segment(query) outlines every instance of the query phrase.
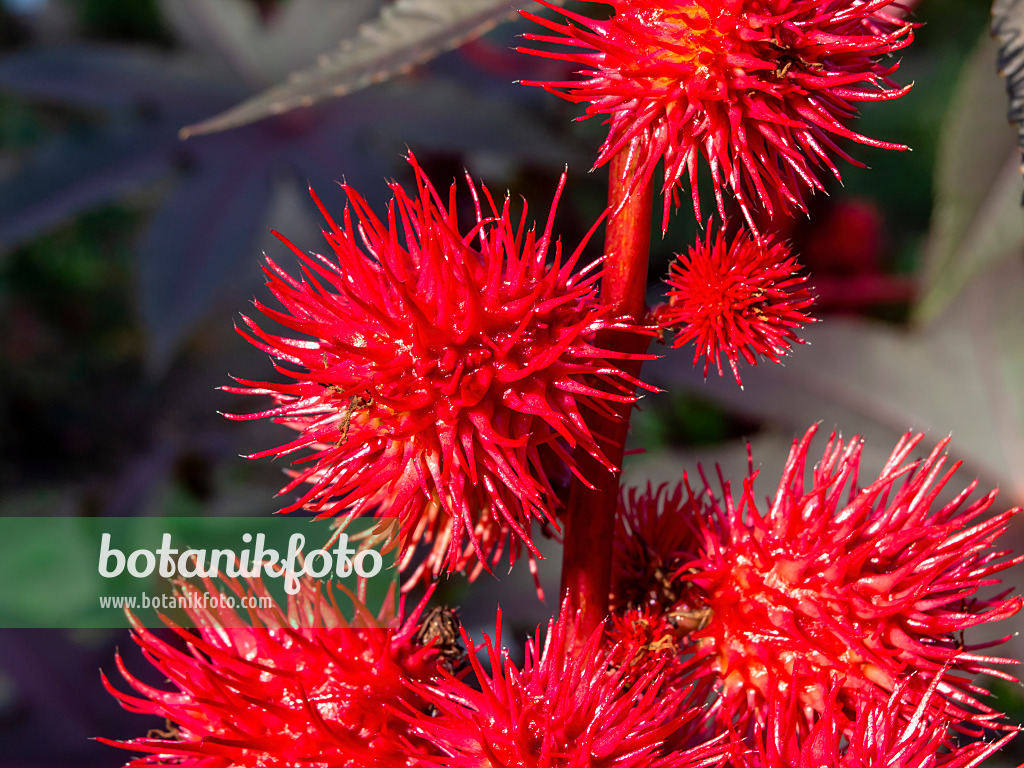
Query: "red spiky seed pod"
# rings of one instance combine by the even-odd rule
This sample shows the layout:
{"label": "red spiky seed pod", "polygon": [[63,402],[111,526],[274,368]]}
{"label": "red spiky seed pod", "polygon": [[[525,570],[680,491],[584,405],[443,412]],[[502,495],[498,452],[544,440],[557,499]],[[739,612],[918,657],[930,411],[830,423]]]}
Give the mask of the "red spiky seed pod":
{"label": "red spiky seed pod", "polygon": [[231,392],[273,396],[276,407],[235,419],[271,418],[301,432],[290,444],[253,454],[253,458],[306,452],[285,492],[310,484],[284,512],[303,507],[324,515],[376,513],[400,518],[404,568],[422,539],[433,546],[404,586],[443,571],[470,570],[472,576],[498,562],[510,537],[512,560],[523,543],[537,557],[530,530],[535,519],[556,527],[557,494],[548,479],[553,465],[576,471],[571,451],[578,447],[608,465],[583,415],[591,410],[616,419],[609,402],[633,402],[637,381],[617,367],[618,360],[652,358],[596,347],[593,336],[603,329],[652,334],[627,319],[612,317],[596,296],[599,268],[576,270],[585,241],[568,257],[551,234],[555,209],[565,181],[564,174],[542,234],[526,227],[526,211],[514,222],[508,197],[499,209],[484,186],[480,191],[467,178],[476,221],[465,235],[459,230],[454,183],[446,204],[410,154],[417,189],[412,196],[396,183],[386,222],[376,218],[358,192],[345,185],[350,205],[340,226],[324,211],[333,258],[295,252],[303,275],[297,280],[268,259],[266,283],[284,311],[256,304],[264,315],[305,338],[272,335],[247,317],[242,335],[278,360],[275,366],[291,383],[242,381]]}
{"label": "red spiky seed pod", "polygon": [[770,213],[805,210],[804,191],[825,190],[822,176],[840,177],[835,157],[860,165],[838,145],[842,138],[889,150],[907,147],[866,137],[847,127],[859,101],[892,100],[909,90],[893,87],[890,77],[899,65],[881,60],[912,42],[912,25],[885,12],[890,0],[613,0],[611,19],[595,20],[539,1],[566,17],[567,23],[522,13],[555,34],[528,34],[527,39],[570,46],[568,53],[520,49],[581,65],[583,80],[526,83],[538,85],[570,101],[587,104],[585,117],[601,115],[610,128],[595,165],[601,167],[622,151],[635,158],[633,177],[622,180],[634,188],[651,182],[658,161],[664,160],[665,228],[672,198],[685,178],[690,184],[695,215],[701,220],[697,178],[700,157],[709,167],[719,214],[725,218],[724,197],[735,198],[750,226],[755,227],[752,212],[758,202]]}
{"label": "red spiky seed pod", "polygon": [[791,451],[779,486],[767,509],[755,501],[752,472],[736,496],[723,480],[721,500],[706,490],[710,514],[705,519],[699,558],[686,578],[699,588],[710,615],[705,626],[692,634],[699,663],[720,682],[720,719],[743,726],[765,720],[767,701],[794,690],[803,712],[824,712],[833,679],[843,680],[835,704],[849,719],[864,702],[885,702],[893,691],[903,691],[900,713],[909,719],[930,684],[942,675],[937,687],[946,716],[967,728],[990,720],[994,710],[980,699],[986,693],[971,677],[982,673],[1009,680],[1015,679],[995,665],[1012,662],[977,652],[994,644],[964,645],[963,631],[1015,615],[1023,605],[1019,596],[979,597],[978,590],[1000,583],[997,574],[1024,560],[993,548],[1019,507],[984,519],[996,496],[995,491],[969,502],[976,480],[945,505],[936,500],[960,464],[945,470],[944,440],[923,461],[909,459],[923,436],[908,434],[899,441],[877,479],[860,489],[856,483],[862,444],[858,438],[846,445],[833,434],[806,487],[804,477],[810,444],[816,430],[812,427]]}
{"label": "red spiky seed pod", "polygon": [[[664,686],[685,687],[689,682],[689,667],[684,654],[692,628],[678,623],[656,607],[649,607],[645,609],[630,609],[611,614],[606,629],[605,645],[613,650],[608,661],[613,668],[624,668],[626,675],[642,675],[650,664],[663,666],[663,682]],[[705,687],[711,692],[710,686],[704,681]]]}
{"label": "red spiky seed pod", "polygon": [[621,614],[631,609],[654,614],[682,613],[695,607],[686,595],[694,587],[679,576],[681,571],[696,558],[696,545],[699,540],[699,526],[697,518],[701,513],[700,501],[678,484],[673,490],[664,484],[655,489],[648,485],[645,489],[631,488],[623,492],[617,516],[613,545],[611,584],[609,607],[613,614]]}
{"label": "red spiky seed pod", "polygon": [[[428,682],[437,675],[439,654],[434,645],[417,643],[417,621],[426,599],[405,620],[376,619],[358,605],[355,620],[348,622],[329,592],[322,592],[317,580],[303,579],[300,593],[283,609],[277,606],[248,609],[247,620],[220,601],[220,591],[207,581],[205,592],[190,584],[179,585],[180,594],[193,597],[188,612],[198,629],[185,630],[166,620],[185,647],[167,642],[134,621],[133,639],[170,684],[169,689],[151,687],[132,675],[117,656],[117,667],[135,693],[119,692],[103,675],[103,684],[128,710],[165,719],[169,730],[122,742],[100,739],[106,743],[146,755],[129,762],[130,768],[153,766],[190,766],[194,768],[295,768],[312,764],[324,768],[374,768],[381,765],[400,767],[421,765],[417,755],[431,752],[431,747],[411,730],[398,710],[428,706],[409,686],[410,681]],[[243,585],[231,582],[229,595],[268,596],[259,581]]]}
{"label": "red spiky seed pod", "polygon": [[994,741],[974,740],[958,745],[950,729],[954,723],[944,714],[942,697],[937,691],[941,674],[928,686],[908,720],[905,716],[905,702],[908,697],[909,680],[901,681],[885,703],[870,698],[859,701],[854,721],[850,724],[837,700],[843,685],[838,681],[834,684],[823,711],[809,729],[798,711],[800,707],[799,697],[792,694],[769,702],[768,724],[755,726],[752,736],[753,750],[744,742],[736,743],[732,762],[735,768],[974,768],[1008,744],[1020,729],[1014,728]]}
{"label": "red spiky seed pod", "polygon": [[602,626],[581,644],[567,642],[570,628],[564,605],[560,616],[550,621],[543,645],[539,632],[527,642],[524,666],[519,670],[500,646],[501,615],[499,610],[495,642],[484,636],[489,672],[477,656],[477,646],[463,633],[477,685],[471,685],[445,673],[439,682],[413,687],[436,708],[437,717],[409,716],[423,735],[444,757],[423,759],[438,768],[478,768],[483,765],[513,768],[708,768],[719,765],[726,755],[723,741],[669,746],[702,718],[689,690],[668,685],[663,662],[650,658],[638,669],[613,664],[614,652],[604,644]]}
{"label": "red spiky seed pod", "polygon": [[761,355],[776,363],[789,351],[791,343],[803,343],[795,331],[816,320],[805,312],[814,299],[803,285],[808,276],[799,274],[800,266],[785,244],[766,238],[758,239],[743,230],[729,242],[721,229],[715,235],[709,225],[705,239],[671,263],[667,280],[669,305],[660,311],[659,326],[678,329],[673,344],[677,348],[695,341],[694,366],[703,355],[705,377],[713,361],[721,376],[723,358],[727,361],[738,384],[742,385],[738,363],[741,358],[753,366]]}

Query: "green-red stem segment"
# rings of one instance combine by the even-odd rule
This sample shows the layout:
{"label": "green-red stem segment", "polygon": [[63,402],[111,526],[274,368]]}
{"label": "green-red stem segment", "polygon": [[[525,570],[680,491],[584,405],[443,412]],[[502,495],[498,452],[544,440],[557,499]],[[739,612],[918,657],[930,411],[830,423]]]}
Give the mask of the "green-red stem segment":
{"label": "green-red stem segment", "polygon": [[[568,501],[565,522],[561,593],[567,597],[570,614],[581,611],[577,635],[566,641],[579,643],[590,635],[607,616],[615,517],[618,503],[620,471],[611,472],[583,450],[577,450],[575,457],[582,474],[594,485],[593,489],[574,477]],[[611,161],[609,172],[609,218],[606,230],[604,274],[601,289],[601,302],[612,307],[613,316],[628,316],[642,324],[647,316],[646,291],[653,196],[652,184],[630,192],[631,169],[627,151],[622,151]],[[591,426],[608,460],[620,469],[633,404],[614,404],[618,419],[614,421],[590,413]],[[643,354],[651,340],[647,337],[607,330],[598,336],[598,346],[619,351]],[[623,361],[622,368],[631,375],[638,376],[643,361]]]}

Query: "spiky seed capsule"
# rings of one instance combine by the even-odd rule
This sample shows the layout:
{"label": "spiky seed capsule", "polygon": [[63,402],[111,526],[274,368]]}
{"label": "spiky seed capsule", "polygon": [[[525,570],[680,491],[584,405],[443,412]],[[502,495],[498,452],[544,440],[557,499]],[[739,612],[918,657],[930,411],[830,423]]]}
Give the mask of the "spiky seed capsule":
{"label": "spiky seed capsule", "polygon": [[473,576],[499,561],[510,539],[512,560],[523,545],[537,557],[530,526],[538,520],[557,528],[557,494],[548,478],[560,471],[578,472],[571,452],[577,447],[608,464],[583,416],[592,411],[617,419],[608,403],[633,403],[637,381],[619,369],[618,361],[653,357],[603,349],[594,344],[595,333],[607,329],[651,335],[655,331],[614,316],[598,301],[596,287],[601,274],[596,265],[577,271],[583,243],[567,257],[551,232],[564,174],[542,234],[526,227],[526,211],[514,222],[508,197],[499,209],[487,190],[468,182],[476,223],[465,235],[459,229],[455,185],[446,204],[410,154],[417,189],[412,196],[396,183],[386,223],[375,216],[356,191],[345,185],[350,204],[340,226],[324,211],[333,258],[294,251],[303,274],[296,279],[268,259],[266,283],[284,311],[256,304],[263,314],[302,338],[272,335],[247,317],[241,334],[279,361],[274,367],[292,383],[244,381],[227,391],[274,397],[275,407],[235,419],[270,418],[301,433],[291,442],[252,457],[303,454],[286,492],[308,485],[285,512],[304,507],[323,515],[376,513],[400,518],[404,568],[411,564],[415,546],[424,540],[433,546],[404,586],[444,571],[468,570]]}
{"label": "spiky seed capsule", "polygon": [[791,695],[769,701],[768,725],[755,727],[748,744],[737,740],[732,763],[735,768],[974,768],[1008,744],[1020,731],[1016,727],[990,743],[980,739],[957,745],[951,729],[955,724],[943,711],[943,700],[937,689],[942,677],[940,673],[920,697],[909,720],[905,719],[906,700],[917,696],[908,696],[909,680],[900,681],[887,701],[878,701],[868,697],[857,702],[855,720],[850,724],[837,701],[843,685],[838,681],[834,684],[822,712],[808,729],[800,713],[800,697]]}
{"label": "spiky seed capsule", "polygon": [[858,438],[847,444],[833,434],[806,487],[804,478],[810,444],[816,430],[812,427],[790,452],[779,487],[766,509],[755,500],[753,472],[736,495],[725,481],[719,499],[708,489],[702,494],[710,513],[703,520],[699,558],[685,578],[697,588],[711,614],[705,626],[691,633],[699,661],[721,688],[719,715],[725,723],[765,722],[767,702],[779,696],[795,695],[803,712],[824,712],[834,680],[843,681],[835,698],[838,715],[850,719],[864,702],[886,703],[893,691],[902,690],[900,715],[910,719],[920,698],[941,674],[936,691],[946,717],[968,728],[988,723],[995,711],[983,701],[986,691],[971,677],[983,673],[1007,680],[1015,679],[997,666],[1009,661],[977,652],[994,644],[965,645],[963,631],[1013,616],[1023,607],[1020,596],[978,596],[978,590],[999,583],[998,574],[1024,560],[994,548],[1019,507],[983,519],[995,500],[995,491],[969,502],[976,481],[943,505],[936,500],[960,464],[945,470],[944,440],[922,461],[909,458],[924,437],[909,434],[900,440],[877,478],[862,488],[856,484],[862,444]]}
{"label": "spiky seed capsule", "polygon": [[785,244],[766,238],[758,239],[743,230],[729,241],[722,229],[715,233],[709,225],[705,239],[671,263],[667,280],[669,305],[660,312],[659,325],[677,330],[673,344],[676,348],[695,342],[694,365],[703,357],[705,377],[712,362],[722,376],[723,359],[727,361],[737,382],[742,385],[738,364],[741,358],[753,366],[763,356],[776,363],[789,351],[791,343],[803,343],[796,332],[804,325],[816,321],[806,311],[814,299],[803,285],[808,276],[799,274],[800,266]]}
{"label": "spiky seed capsule", "polygon": [[841,138],[893,150],[907,147],[866,137],[847,127],[859,101],[892,100],[909,90],[895,87],[889,79],[899,65],[882,59],[912,42],[912,26],[886,12],[891,0],[612,0],[612,17],[597,21],[539,0],[568,19],[566,23],[522,12],[554,35],[527,34],[528,39],[571,47],[567,52],[519,49],[581,65],[583,80],[530,82],[586,107],[586,117],[603,116],[609,129],[595,165],[601,167],[622,151],[636,158],[634,175],[623,180],[635,189],[652,181],[657,162],[664,160],[664,228],[667,224],[670,203],[685,179],[689,183],[696,218],[701,220],[697,178],[700,158],[709,166],[718,211],[725,218],[725,197],[735,198],[750,226],[755,228],[753,212],[758,202],[770,213],[805,211],[804,192],[826,189],[822,176],[840,177],[836,157],[858,164],[837,144]]}
{"label": "spiky seed capsule", "polygon": [[[147,755],[128,764],[133,768],[156,766],[192,766],[196,768],[252,768],[314,766],[326,768],[374,768],[383,764],[400,768],[421,765],[417,756],[434,752],[398,712],[409,709],[426,710],[428,703],[410,688],[412,681],[426,682],[438,676],[439,649],[416,642],[417,621],[426,601],[392,629],[384,616],[377,620],[359,606],[354,621],[348,622],[330,592],[321,591],[318,581],[305,579],[287,607],[252,608],[245,619],[221,601],[221,592],[209,583],[205,591],[190,585],[180,586],[194,607],[187,609],[198,629],[190,631],[171,625],[181,644],[169,643],[137,623],[132,634],[148,659],[168,679],[170,688],[151,687],[132,675],[117,656],[117,667],[137,695],[116,690],[104,675],[103,684],[129,710],[165,718],[172,728],[125,742],[101,741]],[[231,584],[230,595],[270,596],[261,583]]]}
{"label": "spiky seed capsule", "polygon": [[651,659],[639,670],[614,665],[614,650],[603,647],[603,626],[579,645],[567,641],[570,620],[564,607],[559,617],[551,621],[543,644],[539,632],[527,642],[525,663],[520,670],[500,646],[501,615],[499,610],[495,642],[485,636],[488,669],[477,657],[478,647],[463,633],[476,683],[463,682],[446,673],[439,682],[415,686],[416,691],[430,702],[440,714],[428,719],[417,713],[409,718],[445,758],[424,758],[428,765],[449,768],[492,766],[514,768],[711,768],[724,760],[723,742],[670,747],[676,736],[701,716],[688,690],[670,687],[661,662]]}
{"label": "spiky seed capsule", "polygon": [[700,502],[679,485],[671,489],[665,484],[654,489],[649,484],[645,489],[631,488],[624,492],[618,510],[613,546],[611,585],[609,608],[613,614],[622,614],[630,610],[661,615],[689,610],[694,607],[686,597],[692,586],[682,578],[681,571],[695,559],[699,527],[697,519],[701,512]]}

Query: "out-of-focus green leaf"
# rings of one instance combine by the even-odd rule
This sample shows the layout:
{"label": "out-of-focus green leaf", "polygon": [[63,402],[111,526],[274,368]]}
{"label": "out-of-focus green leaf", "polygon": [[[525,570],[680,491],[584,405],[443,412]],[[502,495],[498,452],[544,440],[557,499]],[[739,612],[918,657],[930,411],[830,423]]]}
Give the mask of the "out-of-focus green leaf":
{"label": "out-of-focus green leaf", "polygon": [[931,234],[927,245],[922,298],[915,310],[918,321],[932,322],[969,282],[1000,259],[1024,253],[1024,216],[1019,207],[1020,184],[1012,129],[1006,123],[1002,85],[992,70],[996,55],[994,42],[986,35],[965,66],[943,126],[936,168],[936,198],[932,215]]}
{"label": "out-of-focus green leaf", "polygon": [[999,42],[998,66],[1000,74],[1006,78],[1006,87],[1009,100],[1008,119],[1018,125],[1018,149],[1024,155],[1024,0],[994,0],[992,11],[992,34]]}
{"label": "out-of-focus green leaf", "polygon": [[286,83],[274,87],[210,119],[182,129],[182,137],[225,130],[300,107],[306,107],[328,98],[342,96],[405,71],[465,42],[513,15],[509,0],[397,0],[384,8],[377,19],[362,26],[356,35],[345,40],[335,52],[321,56],[317,66],[294,73]]}
{"label": "out-of-focus green leaf", "polygon": [[1015,503],[1024,501],[1024,336],[1024,261],[1005,260],[978,277],[930,327],[908,331],[862,319],[829,319],[800,333],[810,344],[796,347],[780,366],[765,362],[742,371],[745,388],[741,391],[731,379],[712,376],[706,383],[685,349],[645,370],[645,380],[666,387],[685,387],[793,435],[819,420],[827,430],[838,425],[847,434],[856,432],[887,450],[906,429],[924,430],[932,443],[952,433],[951,452],[968,462],[970,474],[981,476],[986,486],[1001,485]]}

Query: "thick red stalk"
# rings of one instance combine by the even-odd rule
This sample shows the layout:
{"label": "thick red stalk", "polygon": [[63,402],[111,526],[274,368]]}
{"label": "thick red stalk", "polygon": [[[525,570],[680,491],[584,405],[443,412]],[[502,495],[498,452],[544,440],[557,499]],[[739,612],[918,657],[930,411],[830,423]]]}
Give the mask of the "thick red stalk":
{"label": "thick red stalk", "polygon": [[[584,476],[594,484],[592,489],[575,478],[571,487],[566,516],[561,590],[568,598],[568,610],[583,612],[574,638],[566,640],[581,644],[607,615],[614,527],[619,491],[619,472],[610,472],[584,451],[577,450],[575,457]],[[628,152],[622,151],[611,161],[609,191],[610,216],[606,230],[605,271],[601,287],[601,302],[613,307],[617,316],[627,315],[642,323],[647,315],[646,290],[653,193],[650,183],[630,193],[631,163]],[[632,404],[615,404],[619,419],[611,421],[591,413],[588,420],[606,456],[616,467],[621,468]],[[599,346],[612,350],[644,353],[649,343],[648,337],[605,330],[599,337]],[[634,376],[639,374],[643,361],[623,361],[622,368]]]}

